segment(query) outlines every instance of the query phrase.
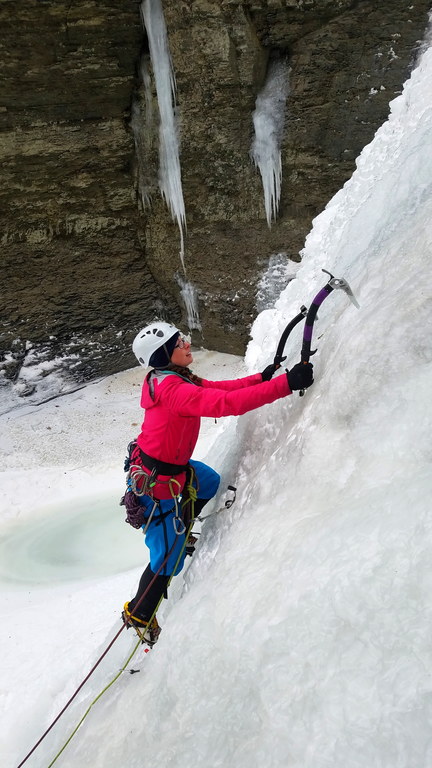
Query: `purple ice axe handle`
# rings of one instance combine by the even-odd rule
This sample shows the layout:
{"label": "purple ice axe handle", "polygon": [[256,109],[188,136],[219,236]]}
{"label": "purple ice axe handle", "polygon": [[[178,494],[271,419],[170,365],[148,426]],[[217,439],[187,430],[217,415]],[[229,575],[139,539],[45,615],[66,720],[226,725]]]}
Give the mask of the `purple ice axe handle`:
{"label": "purple ice axe handle", "polygon": [[[306,317],[303,336],[303,342],[301,352],[301,363],[307,364],[315,351],[311,351],[311,344],[313,331],[313,327],[316,317],[319,308],[323,302],[330,294],[334,289],[341,289],[346,293],[354,305],[359,309],[359,305],[355,298],[351,289],[345,279],[341,278],[336,278],[326,269],[321,270],[330,276],[328,283],[322,288],[312,301]],[[299,392],[302,397],[304,394],[304,389]]]}

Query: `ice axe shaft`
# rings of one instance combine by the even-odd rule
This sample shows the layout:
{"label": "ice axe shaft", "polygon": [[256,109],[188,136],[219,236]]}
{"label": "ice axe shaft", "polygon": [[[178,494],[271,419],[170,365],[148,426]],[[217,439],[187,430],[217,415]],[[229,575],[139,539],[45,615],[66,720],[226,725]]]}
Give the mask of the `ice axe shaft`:
{"label": "ice axe shaft", "polygon": [[[348,296],[356,308],[360,307],[347,281],[343,278],[336,278],[324,268],[322,271],[329,275],[330,278],[326,285],[320,290],[313,300],[308,311],[305,322],[303,337],[303,342],[301,352],[301,362],[306,365],[314,353],[311,349],[314,322],[319,308],[325,299],[335,290],[339,289],[344,291]],[[299,394],[303,396],[305,390],[301,390]]]}
{"label": "ice axe shaft", "polygon": [[302,350],[301,351],[301,362],[305,364],[308,363],[313,352],[311,352],[311,344],[313,332],[313,328],[317,313],[319,308],[325,299],[335,290],[339,289],[344,291],[348,296],[354,305],[359,309],[359,306],[349,285],[344,278],[336,278],[329,272],[323,269],[322,271],[329,275],[330,278],[326,285],[322,288],[314,298],[311,304],[307,314],[304,328]]}

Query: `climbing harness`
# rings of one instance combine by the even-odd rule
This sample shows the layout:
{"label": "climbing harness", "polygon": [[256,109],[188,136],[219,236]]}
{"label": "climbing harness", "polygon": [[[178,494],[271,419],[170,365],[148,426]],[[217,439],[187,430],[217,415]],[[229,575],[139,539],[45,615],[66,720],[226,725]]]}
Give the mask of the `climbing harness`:
{"label": "climbing harness", "polygon": [[[160,519],[171,511],[161,513],[159,500],[154,498],[153,489],[156,484],[168,485],[174,504],[175,514],[173,521],[175,532],[180,535],[186,531],[179,518],[178,499],[182,491],[182,485],[175,477],[190,470],[190,464],[180,465],[164,462],[147,455],[140,447],[136,441],[131,441],[128,446],[126,458],[124,464],[124,469],[127,473],[126,484],[126,491],[120,501],[120,506],[126,506],[126,516],[125,521],[137,529],[143,528],[145,533],[156,511],[158,510]],[[149,518],[147,514],[148,510],[138,499],[143,496],[148,496],[154,503]],[[173,475],[167,480],[160,480],[159,475]],[[188,482],[186,478],[185,488]]]}
{"label": "climbing harness", "polygon": [[178,465],[180,464],[169,463],[156,459],[148,455],[138,446],[140,461],[146,468],[152,471],[156,471],[157,474],[168,475],[177,475],[187,470],[188,464]]}
{"label": "climbing harness", "polygon": [[[324,301],[334,290],[339,289],[343,290],[348,296],[355,307],[359,309],[359,305],[347,281],[343,278],[335,278],[329,271],[322,269],[324,273],[328,274],[330,278],[327,283],[318,293],[314,298],[307,313],[305,323],[303,335],[303,340],[301,352],[301,363],[305,364],[309,363],[310,357],[315,354],[316,350],[311,351],[311,344],[314,324],[317,314],[319,308]],[[302,397],[304,394],[304,389],[299,392]]]}
{"label": "climbing harness", "polygon": [[[127,488],[138,496],[147,495],[153,496],[153,487],[158,483],[169,486],[171,491],[174,485],[181,489],[181,485],[175,478],[179,475],[187,471],[189,465],[169,463],[156,459],[146,454],[140,447],[136,440],[129,443],[127,450],[128,452],[124,464],[124,471],[127,472]],[[158,479],[159,475],[170,476],[168,480],[162,480]]]}

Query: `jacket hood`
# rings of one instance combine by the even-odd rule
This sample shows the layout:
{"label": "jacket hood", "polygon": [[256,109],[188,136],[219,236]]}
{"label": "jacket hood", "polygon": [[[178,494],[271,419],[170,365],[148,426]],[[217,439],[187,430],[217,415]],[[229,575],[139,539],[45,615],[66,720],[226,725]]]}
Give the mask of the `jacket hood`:
{"label": "jacket hood", "polygon": [[164,379],[171,375],[175,375],[165,371],[152,370],[147,375],[143,383],[141,398],[141,407],[146,410],[154,406],[159,401],[159,394],[158,390],[160,385]]}

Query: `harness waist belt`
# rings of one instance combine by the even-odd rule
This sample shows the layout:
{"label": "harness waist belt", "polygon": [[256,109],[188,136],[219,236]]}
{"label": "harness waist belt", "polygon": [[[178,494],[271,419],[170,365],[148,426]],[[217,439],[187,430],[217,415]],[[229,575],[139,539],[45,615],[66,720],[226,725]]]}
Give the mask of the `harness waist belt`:
{"label": "harness waist belt", "polygon": [[182,465],[167,463],[156,459],[148,455],[140,448],[140,456],[144,466],[151,471],[156,470],[157,474],[166,475],[177,475],[187,470],[188,464]]}

